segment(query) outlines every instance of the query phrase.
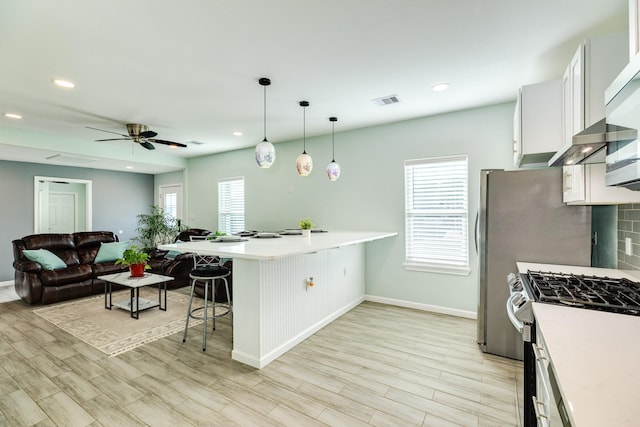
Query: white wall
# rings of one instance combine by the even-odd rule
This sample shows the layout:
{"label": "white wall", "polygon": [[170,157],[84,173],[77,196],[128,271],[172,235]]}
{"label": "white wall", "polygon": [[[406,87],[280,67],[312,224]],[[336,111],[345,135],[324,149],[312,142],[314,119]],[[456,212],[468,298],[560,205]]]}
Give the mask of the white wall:
{"label": "white wall", "polygon": [[[336,125],[336,161],[342,165],[342,175],[337,182],[329,182],[324,171],[331,158],[331,135],[307,139],[307,152],[314,158],[314,170],[309,177],[299,177],[295,170],[295,158],[302,150],[302,140],[275,144],[278,158],[270,169],[258,169],[253,158],[253,148],[191,159],[185,176],[188,225],[213,230],[217,229],[217,179],[243,175],[245,179],[246,229],[276,231],[297,226],[299,219],[309,216],[317,227],[328,229],[398,231],[398,237],[368,244],[366,259],[366,294],[384,300],[397,300],[408,305],[424,306],[465,315],[473,315],[477,308],[477,260],[473,243],[475,214],[478,206],[479,170],[490,168],[512,168],[511,146],[514,103],[497,105],[340,133],[340,120]],[[463,276],[407,271],[403,270],[404,252],[404,224],[403,161],[407,159],[464,154],[469,156],[469,223],[471,275]]]}

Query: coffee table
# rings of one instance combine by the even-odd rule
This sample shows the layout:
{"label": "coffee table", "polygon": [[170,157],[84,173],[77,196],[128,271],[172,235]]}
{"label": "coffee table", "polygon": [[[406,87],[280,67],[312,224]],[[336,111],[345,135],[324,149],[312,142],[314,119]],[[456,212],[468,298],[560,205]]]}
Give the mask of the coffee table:
{"label": "coffee table", "polygon": [[[130,312],[132,318],[139,319],[139,312],[145,310],[156,307],[163,311],[167,310],[167,299],[166,295],[167,289],[167,282],[174,279],[172,277],[149,273],[145,273],[143,277],[131,277],[129,272],[123,272],[107,275],[99,276],[105,283],[105,308],[111,310],[114,306]],[[112,284],[118,284],[130,288],[130,299],[112,303]],[[139,297],[139,291],[141,287],[162,283],[164,286],[158,286],[158,302],[152,301]],[[164,300],[162,297],[162,291],[164,291]]]}

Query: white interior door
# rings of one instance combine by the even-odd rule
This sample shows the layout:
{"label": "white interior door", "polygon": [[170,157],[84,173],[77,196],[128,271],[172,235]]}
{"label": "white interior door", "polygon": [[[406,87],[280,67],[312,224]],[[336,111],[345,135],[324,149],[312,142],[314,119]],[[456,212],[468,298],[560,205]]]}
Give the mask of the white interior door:
{"label": "white interior door", "polygon": [[77,231],[77,201],[75,193],[61,193],[49,192],[49,199],[48,224],[48,233],[71,233]]}
{"label": "white interior door", "polygon": [[182,185],[180,184],[172,185],[160,186],[159,206],[167,213],[178,219],[183,219],[183,210]]}

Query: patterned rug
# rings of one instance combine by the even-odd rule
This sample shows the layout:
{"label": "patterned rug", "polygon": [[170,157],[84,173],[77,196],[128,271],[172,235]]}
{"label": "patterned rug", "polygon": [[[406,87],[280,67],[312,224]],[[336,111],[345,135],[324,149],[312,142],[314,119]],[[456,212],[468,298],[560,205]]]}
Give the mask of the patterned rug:
{"label": "patterned rug", "polygon": [[[141,311],[137,320],[130,317],[130,312],[115,307],[111,310],[105,309],[103,295],[90,297],[36,309],[34,313],[72,335],[110,356],[114,356],[148,343],[184,330],[188,300],[184,290],[168,290],[167,295],[167,311],[161,311],[157,307]],[[141,288],[139,297],[158,302],[158,288]],[[129,290],[113,292],[112,299],[113,303],[129,299]],[[192,319],[188,326],[194,326],[203,322]]]}

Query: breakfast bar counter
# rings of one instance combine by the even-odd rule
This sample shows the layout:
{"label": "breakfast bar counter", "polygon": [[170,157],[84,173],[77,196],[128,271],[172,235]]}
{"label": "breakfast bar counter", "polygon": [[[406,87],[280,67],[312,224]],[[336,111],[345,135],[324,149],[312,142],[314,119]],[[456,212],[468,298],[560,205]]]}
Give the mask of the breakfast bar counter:
{"label": "breakfast bar counter", "polygon": [[313,232],[309,238],[298,235],[287,235],[271,238],[244,237],[240,242],[210,241],[198,241],[161,245],[159,249],[183,252],[191,252],[233,259],[233,359],[257,368],[263,367],[332,321],[364,301],[365,275],[364,249],[365,243],[396,236],[396,232],[354,231]]}

